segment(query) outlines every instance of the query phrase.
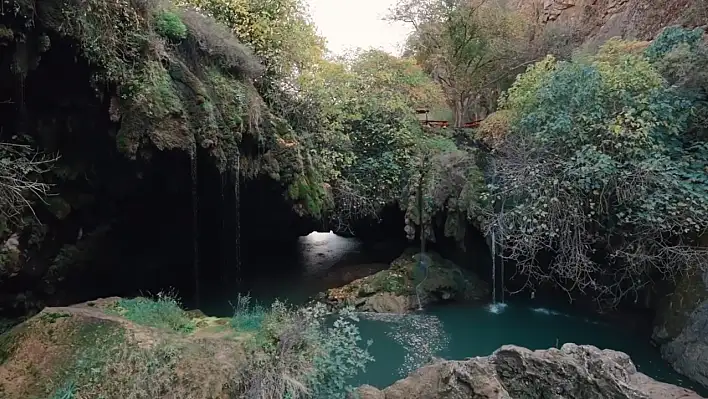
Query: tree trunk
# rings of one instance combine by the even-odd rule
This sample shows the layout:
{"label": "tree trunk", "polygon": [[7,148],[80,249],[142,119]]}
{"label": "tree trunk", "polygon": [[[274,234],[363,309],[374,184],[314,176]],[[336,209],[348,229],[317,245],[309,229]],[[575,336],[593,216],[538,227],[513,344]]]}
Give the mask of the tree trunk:
{"label": "tree trunk", "polygon": [[454,110],[454,128],[460,128],[463,126],[466,112],[466,108],[463,99],[459,99],[455,101]]}

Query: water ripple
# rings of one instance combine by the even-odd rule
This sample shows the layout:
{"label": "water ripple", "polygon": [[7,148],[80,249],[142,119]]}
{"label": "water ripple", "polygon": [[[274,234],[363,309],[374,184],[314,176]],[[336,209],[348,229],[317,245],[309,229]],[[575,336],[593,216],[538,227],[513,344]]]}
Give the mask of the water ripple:
{"label": "water ripple", "polygon": [[386,335],[402,346],[405,352],[403,363],[397,371],[399,377],[404,377],[414,370],[430,362],[436,354],[441,352],[447,348],[450,339],[444,328],[443,323],[434,315],[414,314],[361,313],[361,318],[389,323],[390,327]]}

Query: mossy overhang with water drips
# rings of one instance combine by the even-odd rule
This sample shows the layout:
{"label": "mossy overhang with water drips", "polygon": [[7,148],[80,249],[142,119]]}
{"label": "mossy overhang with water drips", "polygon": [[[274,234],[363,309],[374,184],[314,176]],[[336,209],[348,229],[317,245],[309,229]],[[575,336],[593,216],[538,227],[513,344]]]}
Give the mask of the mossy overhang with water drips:
{"label": "mossy overhang with water drips", "polygon": [[[45,179],[55,188],[49,201],[36,203],[37,218],[30,214],[26,224],[1,229],[0,242],[17,233],[20,238],[24,264],[16,277],[0,276],[0,310],[16,309],[19,315],[50,297],[60,304],[87,299],[93,296],[122,293],[115,290],[125,282],[135,285],[132,289],[156,290],[190,281],[192,274],[183,270],[193,255],[190,239],[202,246],[220,242],[220,248],[199,251],[204,263],[219,263],[215,252],[228,252],[238,236],[238,225],[224,227],[224,220],[231,224],[242,193],[254,181],[267,189],[248,194],[254,198],[265,195],[255,213],[270,217],[283,228],[282,220],[292,220],[285,227],[293,237],[313,229],[306,222],[321,207],[307,196],[293,195],[289,187],[304,181],[318,184],[304,147],[286,121],[271,113],[252,83],[262,70],[254,56],[224,27],[194,11],[151,0],[123,0],[107,2],[99,0],[9,0],[0,12],[0,67],[0,140],[7,141],[18,135],[29,135],[40,149],[62,156]],[[184,24],[184,35],[168,33],[156,28],[156,20],[168,15],[171,22]],[[72,294],[91,289],[78,297],[58,295],[56,286],[76,274]],[[198,198],[198,226],[193,226],[194,192]],[[112,285],[87,283],[87,272]],[[276,213],[262,206],[264,202],[278,205]],[[226,230],[235,237],[217,240]],[[316,189],[314,197],[322,197]]]}

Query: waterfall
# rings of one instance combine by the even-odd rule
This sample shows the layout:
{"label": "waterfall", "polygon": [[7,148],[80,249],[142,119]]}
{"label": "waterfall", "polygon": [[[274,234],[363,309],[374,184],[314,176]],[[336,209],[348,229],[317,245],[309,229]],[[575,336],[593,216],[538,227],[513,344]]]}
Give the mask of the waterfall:
{"label": "waterfall", "polygon": [[493,262],[492,275],[492,281],[493,285],[492,290],[492,294],[493,304],[496,304],[497,300],[496,299],[496,289],[497,285],[496,278],[496,240],[495,233],[496,232],[492,231],[492,258]]}
{"label": "waterfall", "polygon": [[199,246],[198,242],[199,236],[198,203],[198,175],[197,170],[198,166],[197,151],[195,144],[190,155],[191,181],[192,225],[193,231],[193,235],[192,239],[193,243],[193,273],[195,288],[195,303],[197,309],[200,305],[200,284],[199,261]]}
{"label": "waterfall", "polygon": [[229,232],[227,222],[227,209],[228,199],[225,194],[225,188],[229,183],[228,174],[224,173],[220,173],[220,193],[221,199],[220,203],[221,225],[220,240],[221,262],[221,279],[222,283],[229,281],[230,274],[229,271],[229,259],[227,251],[228,245],[227,237],[229,236]]}
{"label": "waterfall", "polygon": [[234,201],[235,211],[234,219],[235,227],[234,235],[235,243],[235,265],[237,276],[237,281],[240,280],[240,269],[241,265],[240,248],[240,157],[237,153],[235,164],[234,179],[234,191],[235,197]]}

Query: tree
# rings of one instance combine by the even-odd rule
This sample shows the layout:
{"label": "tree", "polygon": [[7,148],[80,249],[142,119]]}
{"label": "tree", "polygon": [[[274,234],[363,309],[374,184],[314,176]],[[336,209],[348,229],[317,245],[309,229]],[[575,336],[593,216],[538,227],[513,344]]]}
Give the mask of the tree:
{"label": "tree", "polygon": [[444,88],[449,106],[454,110],[454,122],[456,127],[462,126],[473,105],[482,105],[488,111],[492,109],[501,83],[512,76],[524,63],[523,56],[527,44],[524,35],[524,20],[518,15],[493,2],[460,0],[402,0],[392,11],[391,19],[411,23],[415,29],[408,41],[409,52],[413,54],[419,62]]}
{"label": "tree", "polygon": [[[707,153],[706,143],[686,134],[694,123],[698,101],[695,95],[668,85],[650,56],[653,48],[643,51],[641,45],[611,39],[593,58],[556,63],[549,58],[519,77],[502,103],[513,117],[512,127],[492,161],[490,171],[493,180],[490,209],[486,226],[504,240],[504,256],[514,261],[530,283],[552,282],[571,292],[579,291],[594,295],[604,305],[615,306],[628,295],[636,295],[657,276],[672,277],[689,271],[708,268],[708,252],[695,246],[696,238],[708,228],[708,176],[705,169]],[[542,257],[551,259],[549,263],[541,262]]]}

